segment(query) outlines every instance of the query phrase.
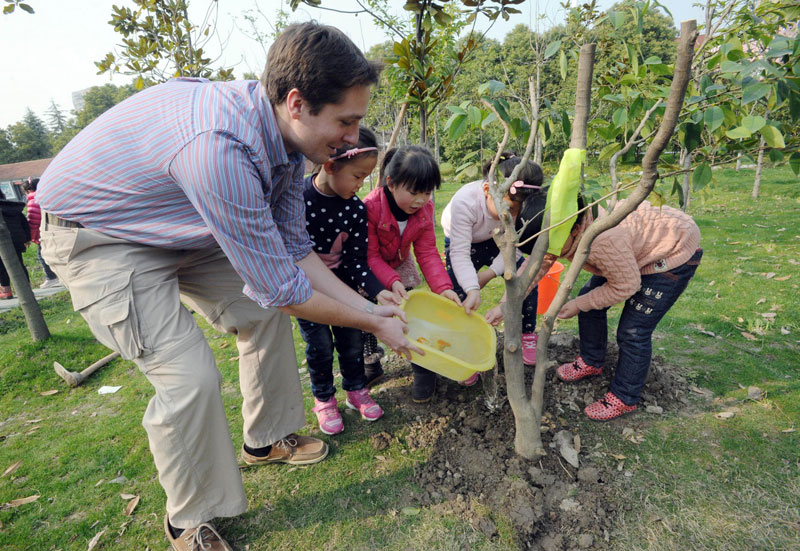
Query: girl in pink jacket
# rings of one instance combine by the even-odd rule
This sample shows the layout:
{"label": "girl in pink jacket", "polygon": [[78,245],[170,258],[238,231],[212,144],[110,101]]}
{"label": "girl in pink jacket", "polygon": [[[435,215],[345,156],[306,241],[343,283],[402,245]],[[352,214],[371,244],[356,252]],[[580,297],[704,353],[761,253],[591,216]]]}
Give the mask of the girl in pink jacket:
{"label": "girl in pink jacket", "polygon": [[[406,290],[415,287],[421,282],[417,269],[418,264],[431,290],[461,305],[460,299],[455,292],[436,245],[434,225],[434,206],[431,196],[433,190],[439,188],[441,181],[439,169],[434,158],[426,148],[418,146],[405,146],[387,151],[382,162],[380,172],[380,186],[368,194],[364,200],[367,209],[368,227],[368,266],[386,289],[407,299]],[[412,364],[414,378],[412,388],[412,399],[418,403],[429,402],[435,391],[435,374],[417,365]],[[412,245],[416,262],[410,256]]]}

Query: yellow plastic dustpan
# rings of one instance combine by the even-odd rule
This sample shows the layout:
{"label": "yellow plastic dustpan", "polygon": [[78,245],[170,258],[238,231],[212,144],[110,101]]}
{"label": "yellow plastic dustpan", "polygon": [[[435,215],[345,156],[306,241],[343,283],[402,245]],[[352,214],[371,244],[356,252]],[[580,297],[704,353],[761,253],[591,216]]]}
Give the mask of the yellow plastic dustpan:
{"label": "yellow plastic dustpan", "polygon": [[496,359],[496,335],[494,330],[479,313],[474,313],[468,316],[463,309],[450,300],[429,291],[421,290],[409,291],[409,299],[401,306],[407,315],[409,332],[407,336],[410,341],[425,352],[424,357],[412,352],[412,362],[446,377],[458,381],[466,380],[477,371],[487,371],[494,367]]}

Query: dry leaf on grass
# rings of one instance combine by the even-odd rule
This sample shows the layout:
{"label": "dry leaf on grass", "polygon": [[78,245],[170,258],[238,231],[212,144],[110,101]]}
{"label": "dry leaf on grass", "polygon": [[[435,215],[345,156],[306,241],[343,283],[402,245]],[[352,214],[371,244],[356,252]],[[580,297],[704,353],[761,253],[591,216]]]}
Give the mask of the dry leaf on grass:
{"label": "dry leaf on grass", "polygon": [[715,414],[715,417],[719,419],[729,419],[734,417],[735,416],[735,412],[729,411],[723,411]]}
{"label": "dry leaf on grass", "polygon": [[41,392],[40,393],[41,396],[49,396],[57,394],[59,391],[56,389],[51,389],[53,390],[49,390]]}
{"label": "dry leaf on grass", "polygon": [[126,501],[134,498],[137,497],[136,495],[132,494],[121,493],[120,496],[123,500],[127,500]]}
{"label": "dry leaf on grass", "polygon": [[137,506],[140,500],[140,496],[135,496],[134,498],[129,501],[123,513],[127,516],[131,516],[131,515]]}
{"label": "dry leaf on grass", "polygon": [[755,401],[760,401],[763,397],[763,390],[758,387],[754,386],[750,386],[748,389],[748,398]]}
{"label": "dry leaf on grass", "polygon": [[6,503],[1,508],[14,508],[30,503],[34,502],[39,499],[40,495],[36,494],[36,495],[29,496],[24,498],[19,498]]}
{"label": "dry leaf on grass", "polygon": [[774,278],[776,275],[777,274],[773,272],[769,272],[769,273],[764,274],[765,278],[770,279]]}
{"label": "dry leaf on grass", "polygon": [[768,312],[764,313],[760,313],[760,315],[764,318],[769,321],[774,321],[777,315],[775,312]]}
{"label": "dry leaf on grass", "polygon": [[23,461],[19,460],[14,463],[7,468],[0,476],[0,478],[2,478],[6,476],[14,473],[20,466],[22,462]]}
{"label": "dry leaf on grass", "polygon": [[756,305],[759,305],[766,302],[766,299],[764,298],[760,298],[756,303]]}
{"label": "dry leaf on grass", "polygon": [[106,530],[104,528],[103,530],[97,533],[89,542],[87,551],[92,551],[97,545],[101,537],[102,537]]}
{"label": "dry leaf on grass", "polygon": [[239,356],[234,356],[229,359],[229,361],[234,362],[239,360]]}
{"label": "dry leaf on grass", "polygon": [[622,460],[626,459],[626,456],[621,454],[616,454],[612,453],[611,456],[616,459],[621,461]]}
{"label": "dry leaf on grass", "polygon": [[790,429],[785,429],[780,432],[784,433],[791,433],[795,432],[796,429],[794,428],[788,428]]}
{"label": "dry leaf on grass", "polygon": [[741,334],[744,337],[748,340],[749,340],[753,341],[758,340],[757,337],[752,334],[748,332],[742,331]]}
{"label": "dry leaf on grass", "polygon": [[791,275],[785,275],[787,276],[776,277],[775,280],[778,281],[785,281],[789,279],[790,279]]}
{"label": "dry leaf on grass", "polygon": [[713,397],[713,392],[707,389],[701,388],[694,385],[692,385],[688,388],[695,393],[709,398]]}
{"label": "dry leaf on grass", "polygon": [[790,334],[790,331],[788,327],[781,327],[780,331],[782,335],[786,335]]}
{"label": "dry leaf on grass", "polygon": [[222,349],[226,348],[230,345],[229,344],[228,342],[224,342],[220,344],[219,348]]}

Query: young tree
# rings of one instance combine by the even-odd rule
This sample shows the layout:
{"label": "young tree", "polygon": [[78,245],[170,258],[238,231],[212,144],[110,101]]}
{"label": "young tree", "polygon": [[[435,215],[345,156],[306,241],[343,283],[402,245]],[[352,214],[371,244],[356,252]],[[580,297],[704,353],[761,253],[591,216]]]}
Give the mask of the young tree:
{"label": "young tree", "polygon": [[51,155],[51,146],[48,132],[42,120],[31,110],[27,109],[22,121],[16,123],[10,126],[8,130],[10,140],[14,146],[14,161],[17,162],[46,158]]}
{"label": "young tree", "polygon": [[173,77],[183,76],[213,78],[219,80],[229,80],[233,78],[232,69],[213,69],[214,60],[207,56],[204,48],[216,35],[216,18],[218,10],[218,1],[211,0],[203,21],[199,26],[190,20],[188,14],[188,0],[133,0],[134,8],[114,5],[110,24],[123,36],[121,52],[108,53],[104,59],[96,63],[100,73],[107,72],[135,75],[134,86],[138,91],[146,85],[165,81]]}

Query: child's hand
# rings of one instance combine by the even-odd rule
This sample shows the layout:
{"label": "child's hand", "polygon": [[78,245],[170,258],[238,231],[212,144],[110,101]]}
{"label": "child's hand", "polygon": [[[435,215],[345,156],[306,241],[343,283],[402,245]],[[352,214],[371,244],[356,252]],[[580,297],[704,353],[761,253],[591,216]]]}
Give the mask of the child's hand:
{"label": "child's hand", "polygon": [[379,304],[384,305],[401,305],[403,298],[388,290],[384,289],[376,297]]}
{"label": "child's hand", "polygon": [[459,306],[463,306],[462,305],[461,301],[457,293],[451,289],[448,289],[440,293],[441,296],[453,301]]}
{"label": "child's hand", "polygon": [[406,300],[408,299],[408,295],[405,289],[405,287],[401,281],[395,281],[392,285],[391,292],[402,299]]}
{"label": "child's hand", "polygon": [[496,326],[503,321],[503,315],[501,305],[497,305],[488,311],[485,316],[486,322],[493,326]]}
{"label": "child's hand", "polygon": [[467,295],[465,299],[462,304],[464,308],[467,315],[471,315],[471,313],[477,309],[481,303],[480,290],[474,289],[467,292]]}
{"label": "child's hand", "polygon": [[570,300],[565,304],[558,313],[557,317],[560,319],[568,319],[573,317],[579,313],[579,309],[576,304],[574,300]]}

